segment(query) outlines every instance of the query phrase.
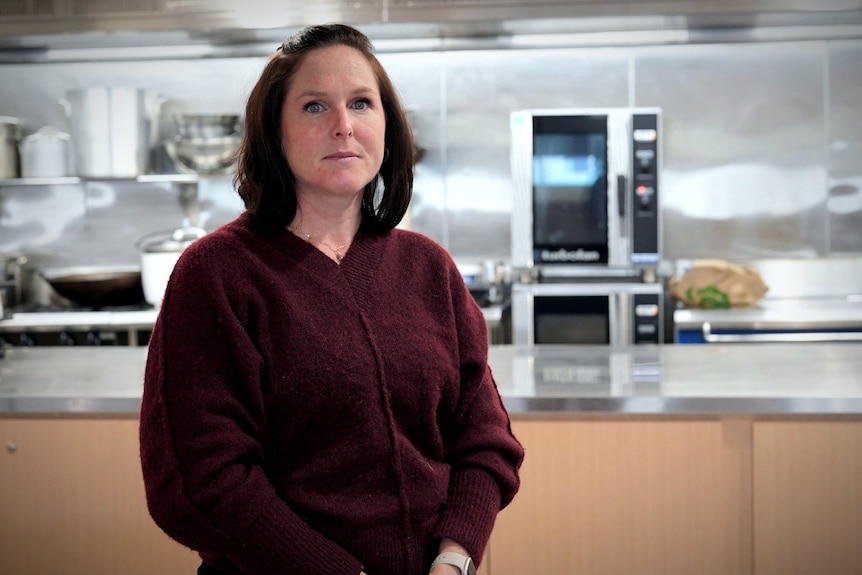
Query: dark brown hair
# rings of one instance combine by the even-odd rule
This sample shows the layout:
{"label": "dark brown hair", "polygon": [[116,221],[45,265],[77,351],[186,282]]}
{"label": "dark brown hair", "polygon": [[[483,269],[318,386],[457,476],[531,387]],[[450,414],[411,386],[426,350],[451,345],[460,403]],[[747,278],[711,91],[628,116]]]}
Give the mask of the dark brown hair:
{"label": "dark brown hair", "polygon": [[412,195],[414,156],[414,143],[411,129],[397,93],[390,79],[374,54],[373,45],[363,33],[349,26],[338,24],[309,26],[287,39],[268,62],[251,92],[246,106],[244,136],[238,151],[238,160],[234,183],[245,205],[262,231],[272,234],[282,231],[294,218],[297,207],[295,178],[282,151],[281,136],[281,113],[288,87],[298,68],[310,51],[342,44],[360,51],[368,61],[377,79],[386,121],[384,161],[377,176],[364,187],[361,210],[363,230],[373,233],[381,233],[395,227],[406,213]]}

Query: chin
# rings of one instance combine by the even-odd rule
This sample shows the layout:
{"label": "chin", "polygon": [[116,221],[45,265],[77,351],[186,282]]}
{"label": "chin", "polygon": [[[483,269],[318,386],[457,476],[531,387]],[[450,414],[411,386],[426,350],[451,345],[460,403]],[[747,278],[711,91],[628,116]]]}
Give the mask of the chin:
{"label": "chin", "polygon": [[335,193],[342,194],[350,194],[361,193],[364,189],[366,185],[374,179],[374,175],[367,177],[360,177],[340,178],[336,181],[330,182],[322,187],[329,189]]}

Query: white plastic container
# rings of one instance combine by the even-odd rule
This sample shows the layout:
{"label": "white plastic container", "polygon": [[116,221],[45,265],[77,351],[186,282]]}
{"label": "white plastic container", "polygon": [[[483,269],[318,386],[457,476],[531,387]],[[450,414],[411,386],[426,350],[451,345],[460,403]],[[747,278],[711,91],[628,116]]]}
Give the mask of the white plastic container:
{"label": "white plastic container", "polygon": [[21,178],[44,178],[69,176],[71,172],[71,148],[70,135],[52,126],[45,126],[23,139],[20,144]]}

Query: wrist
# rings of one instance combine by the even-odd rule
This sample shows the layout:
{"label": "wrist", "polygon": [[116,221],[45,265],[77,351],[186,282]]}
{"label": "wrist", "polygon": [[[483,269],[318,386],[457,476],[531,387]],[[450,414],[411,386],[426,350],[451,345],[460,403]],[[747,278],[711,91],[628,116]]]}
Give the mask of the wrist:
{"label": "wrist", "polygon": [[442,538],[440,542],[438,550],[438,555],[447,552],[453,552],[461,554],[467,556],[471,555],[470,554],[465,547],[454,540],[449,538]]}
{"label": "wrist", "polygon": [[460,570],[452,565],[438,564],[431,567],[431,572],[430,570],[429,575],[461,575]]}
{"label": "wrist", "polygon": [[[476,569],[471,557],[465,553],[447,550],[440,553],[434,560],[431,565],[431,572],[435,575],[444,575],[440,570],[443,566],[447,567],[446,572],[456,572],[460,575],[476,575]],[[441,543],[441,549],[445,548]]]}

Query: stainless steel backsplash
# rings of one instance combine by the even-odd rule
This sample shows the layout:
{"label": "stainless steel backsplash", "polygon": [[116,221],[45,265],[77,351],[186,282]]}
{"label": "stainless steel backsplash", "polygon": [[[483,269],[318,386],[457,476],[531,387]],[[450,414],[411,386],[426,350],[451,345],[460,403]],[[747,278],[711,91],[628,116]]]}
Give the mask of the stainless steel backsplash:
{"label": "stainless steel backsplash", "polygon": [[[744,261],[862,258],[862,38],[818,39],[816,27],[803,39],[793,41],[626,46],[384,52],[379,55],[413,115],[418,144],[427,151],[417,169],[409,226],[441,242],[456,258],[508,260],[511,198],[508,113],[521,107],[656,106],[663,108],[664,134],[662,199],[664,258],[670,261],[707,257]],[[133,241],[151,231],[180,226],[184,214],[175,189],[168,184],[89,182],[77,186],[0,186],[0,252],[28,251],[43,259],[75,263],[120,263],[138,260]],[[61,99],[68,90],[97,85],[132,86],[153,89],[166,97],[159,128],[164,139],[172,136],[174,112],[241,113],[248,92],[267,57],[239,57],[112,60],[108,48],[92,61],[1,64],[0,115],[22,118],[29,133],[46,124],[69,130]],[[230,219],[243,208],[227,179],[206,180],[201,184],[202,224],[210,229]]]}

